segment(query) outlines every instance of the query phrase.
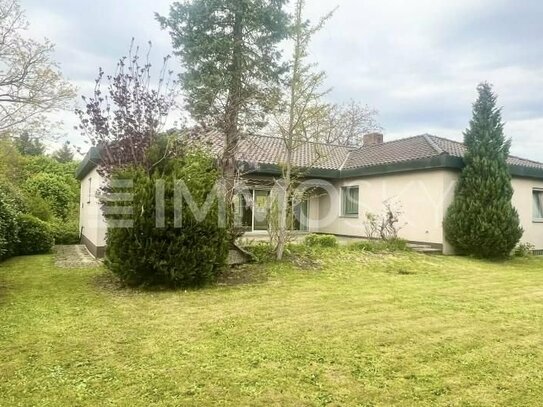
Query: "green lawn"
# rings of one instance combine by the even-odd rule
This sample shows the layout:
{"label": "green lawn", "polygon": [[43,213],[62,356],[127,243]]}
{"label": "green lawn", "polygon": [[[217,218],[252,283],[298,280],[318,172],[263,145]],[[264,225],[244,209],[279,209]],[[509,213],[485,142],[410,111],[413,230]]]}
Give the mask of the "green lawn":
{"label": "green lawn", "polygon": [[226,285],[190,292],[141,292],[119,289],[109,283],[102,269],[55,269],[52,256],[19,258],[0,264],[0,406],[151,406],[223,405],[292,406],[312,405],[405,406],[495,406],[543,406],[543,259],[534,258],[495,264],[460,258],[430,257],[414,254],[376,255],[356,253],[341,249],[322,255],[319,267],[307,271],[288,264],[249,267],[246,271],[253,281],[242,285]]}

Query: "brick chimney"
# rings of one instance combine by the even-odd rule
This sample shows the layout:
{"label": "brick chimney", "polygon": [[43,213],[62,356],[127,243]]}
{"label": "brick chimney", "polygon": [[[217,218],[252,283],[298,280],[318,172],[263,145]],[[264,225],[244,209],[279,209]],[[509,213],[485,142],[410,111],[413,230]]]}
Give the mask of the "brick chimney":
{"label": "brick chimney", "polygon": [[384,140],[384,137],[382,133],[379,133],[375,132],[373,133],[369,133],[364,135],[363,138],[363,146],[371,146],[375,145],[382,144]]}

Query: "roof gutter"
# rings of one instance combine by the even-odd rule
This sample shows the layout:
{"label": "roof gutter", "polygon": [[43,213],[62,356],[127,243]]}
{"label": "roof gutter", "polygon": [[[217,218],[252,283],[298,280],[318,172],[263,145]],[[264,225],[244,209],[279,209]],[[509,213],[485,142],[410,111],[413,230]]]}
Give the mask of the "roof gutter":
{"label": "roof gutter", "polygon": [[75,177],[80,180],[84,179],[90,172],[100,164],[101,160],[101,156],[100,151],[98,147],[91,147],[78,167],[75,172]]}

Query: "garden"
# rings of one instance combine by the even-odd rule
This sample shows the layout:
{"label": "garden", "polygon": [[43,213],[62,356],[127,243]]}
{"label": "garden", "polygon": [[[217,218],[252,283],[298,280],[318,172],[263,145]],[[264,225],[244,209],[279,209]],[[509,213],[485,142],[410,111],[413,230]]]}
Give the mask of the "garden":
{"label": "garden", "polygon": [[73,160],[73,152],[64,148],[50,155],[45,155],[45,147],[38,138],[26,135],[18,139],[0,136],[0,260],[19,255],[41,254],[50,252],[54,244],[75,244],[79,242],[78,220],[79,202],[79,184],[74,175],[78,163]]}
{"label": "garden", "polygon": [[543,322],[543,258],[525,257],[499,263],[460,257],[427,256],[403,250],[365,245],[326,247],[311,244],[292,247],[283,262],[267,261],[265,245],[254,250],[260,261],[222,274],[215,285],[195,290],[173,290],[156,287],[145,289],[123,288],[112,273],[101,267],[73,269],[55,268],[53,255],[18,257],[0,263],[0,349],[0,405],[96,406],[107,402],[117,406],[242,405],[266,406],[299,405],[515,406],[540,405],[543,401],[541,329]]}

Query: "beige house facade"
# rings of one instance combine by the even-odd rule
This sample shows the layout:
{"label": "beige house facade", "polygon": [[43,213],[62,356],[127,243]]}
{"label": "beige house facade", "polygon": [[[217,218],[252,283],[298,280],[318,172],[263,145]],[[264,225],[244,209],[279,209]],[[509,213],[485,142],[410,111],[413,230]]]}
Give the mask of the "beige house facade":
{"label": "beige house facade", "polygon": [[[305,192],[304,199],[294,205],[294,228],[303,232],[332,234],[340,236],[369,238],[367,214],[382,214],[386,203],[392,204],[399,213],[398,236],[410,242],[428,244],[440,249],[446,254],[454,254],[453,248],[447,243],[443,228],[445,214],[454,197],[455,187],[463,166],[464,147],[461,143],[429,135],[418,136],[384,143],[382,135],[374,133],[366,136],[362,147],[354,148],[315,143],[305,143],[295,152],[295,162],[300,175],[300,191]],[[285,154],[281,138],[253,136],[241,142],[238,160],[243,180],[237,204],[238,222],[245,227],[248,235],[266,233],[271,191],[281,177],[282,160]],[[518,211],[524,232],[521,242],[531,244],[537,254],[543,254],[543,164],[511,156],[509,162],[514,191],[513,204]],[[107,226],[102,214],[96,192],[103,181],[98,173],[99,155],[96,150],[91,150],[79,168],[77,176],[81,181],[81,239],[93,255],[101,258],[105,250]],[[212,132],[207,135],[205,143],[212,153],[221,153],[221,135]]]}

